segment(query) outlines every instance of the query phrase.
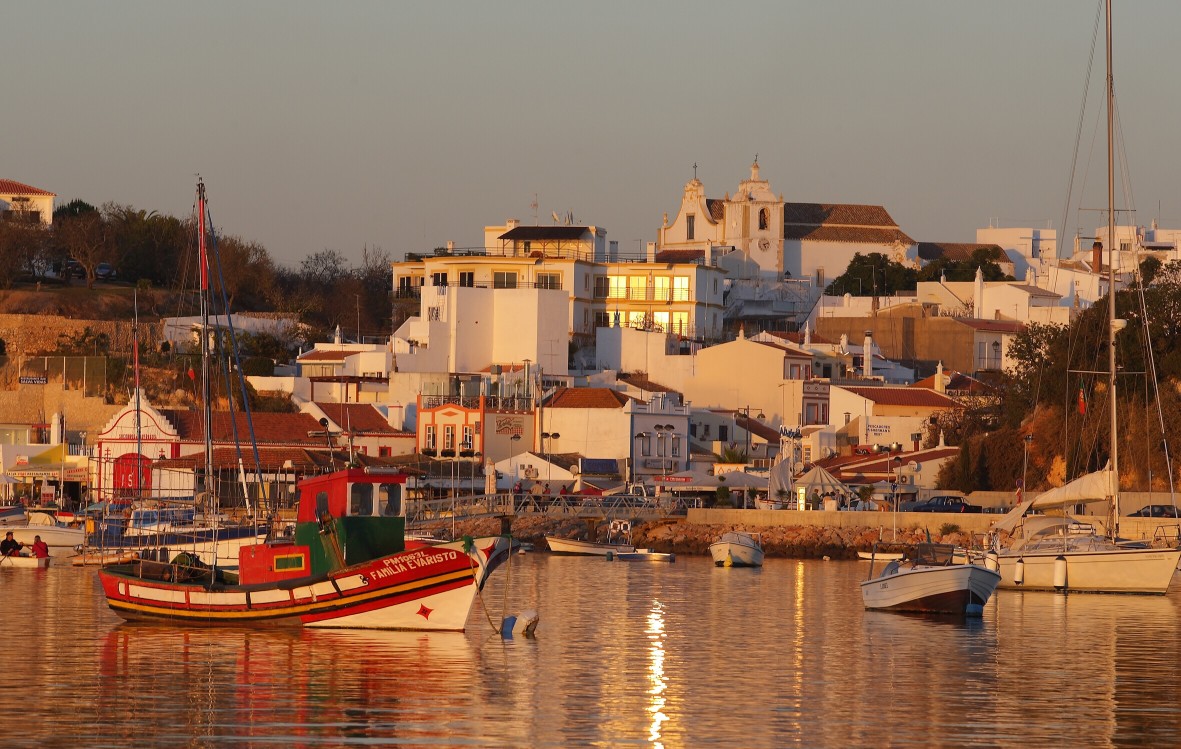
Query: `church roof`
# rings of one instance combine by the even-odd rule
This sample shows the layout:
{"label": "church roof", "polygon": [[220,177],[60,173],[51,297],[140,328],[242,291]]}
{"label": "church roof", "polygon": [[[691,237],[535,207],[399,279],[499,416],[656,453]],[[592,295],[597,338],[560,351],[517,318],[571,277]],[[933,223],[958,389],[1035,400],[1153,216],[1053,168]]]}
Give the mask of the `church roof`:
{"label": "church roof", "polygon": [[883,206],[844,204],[784,203],[784,239],[790,240],[890,244],[894,243],[913,244],[914,240],[902,232]]}
{"label": "church roof", "polygon": [[707,199],[706,202],[711,218],[715,223],[719,223],[724,220],[724,211],[725,201],[720,199]]}

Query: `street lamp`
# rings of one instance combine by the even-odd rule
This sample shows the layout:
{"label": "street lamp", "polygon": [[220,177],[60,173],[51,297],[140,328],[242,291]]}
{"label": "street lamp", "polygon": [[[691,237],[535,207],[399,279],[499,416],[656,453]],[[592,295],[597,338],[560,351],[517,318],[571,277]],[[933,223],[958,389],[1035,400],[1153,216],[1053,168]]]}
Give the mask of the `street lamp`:
{"label": "street lamp", "polygon": [[547,463],[547,481],[552,478],[550,458],[552,451],[552,441],[560,438],[560,434],[556,432],[542,432],[540,436],[542,443],[543,451],[545,455]]}
{"label": "street lamp", "polygon": [[657,431],[658,451],[658,456],[661,462],[661,468],[662,474],[667,474],[668,470],[666,466],[666,457],[669,453],[669,447],[671,443],[671,433],[674,428],[671,424],[666,425],[658,424],[653,428]]}

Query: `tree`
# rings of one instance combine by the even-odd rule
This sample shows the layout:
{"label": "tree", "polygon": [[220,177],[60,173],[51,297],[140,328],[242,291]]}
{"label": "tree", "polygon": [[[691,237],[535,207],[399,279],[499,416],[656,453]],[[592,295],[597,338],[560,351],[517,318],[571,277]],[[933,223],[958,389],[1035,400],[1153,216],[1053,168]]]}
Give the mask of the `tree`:
{"label": "tree", "polygon": [[86,273],[87,288],[93,288],[98,264],[110,260],[112,246],[110,228],[100,213],[94,211],[81,213],[75,216],[63,219],[55,228],[55,233],[64,248],[67,255],[79,263]]}
{"label": "tree", "polygon": [[826,294],[835,295],[848,293],[854,296],[885,296],[894,294],[900,291],[912,291],[916,289],[917,273],[914,269],[889,259],[884,253],[870,253],[866,255],[856,253],[843,274],[834,279],[825,290]]}
{"label": "tree", "polygon": [[0,287],[10,288],[22,272],[37,276],[43,276],[50,268],[51,247],[47,233],[41,225],[17,221],[0,221]]}
{"label": "tree", "polygon": [[1013,281],[1012,277],[1004,273],[995,259],[999,250],[985,247],[974,250],[968,260],[961,261],[949,260],[944,257],[940,257],[924,266],[917,274],[917,281],[936,281],[945,276],[948,282],[967,282],[975,279],[977,269],[981,270],[984,281]]}

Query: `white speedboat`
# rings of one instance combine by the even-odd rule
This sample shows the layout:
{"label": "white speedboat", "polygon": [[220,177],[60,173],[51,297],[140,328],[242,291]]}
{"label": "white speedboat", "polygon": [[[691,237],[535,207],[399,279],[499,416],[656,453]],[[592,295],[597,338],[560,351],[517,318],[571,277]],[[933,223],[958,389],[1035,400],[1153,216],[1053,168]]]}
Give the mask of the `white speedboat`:
{"label": "white speedboat", "polygon": [[954,563],[955,547],[950,544],[917,544],[902,560],[890,561],[876,577],[871,566],[870,579],[859,583],[865,608],[977,616],[982,613],[983,607],[1002,578],[998,572],[980,565]]}
{"label": "white speedboat", "polygon": [[585,541],[574,539],[567,539],[550,536],[544,536],[551,552],[556,554],[575,555],[604,556],[611,554],[634,553],[636,549],[635,545],[624,543],[609,543]]}
{"label": "white speedboat", "polygon": [[888,561],[901,560],[904,556],[901,552],[865,551],[857,551],[858,558],[863,561],[871,561],[876,559],[878,561]]}
{"label": "white speedboat", "polygon": [[41,557],[18,555],[11,555],[9,556],[0,556],[0,569],[9,568],[47,568],[50,563],[50,557]]}
{"label": "white speedboat", "polygon": [[709,549],[715,565],[719,567],[759,567],[763,565],[764,555],[760,535],[743,531],[730,531],[723,534],[719,540],[710,545]]}

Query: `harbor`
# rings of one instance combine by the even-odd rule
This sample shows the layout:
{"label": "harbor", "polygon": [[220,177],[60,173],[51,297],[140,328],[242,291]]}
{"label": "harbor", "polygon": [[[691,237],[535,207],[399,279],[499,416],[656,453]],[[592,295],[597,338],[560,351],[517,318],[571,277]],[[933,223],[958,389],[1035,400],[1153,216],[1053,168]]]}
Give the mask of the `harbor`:
{"label": "harbor", "polygon": [[[537,552],[514,556],[485,586],[465,633],[380,632],[360,630],[199,629],[124,624],[108,609],[92,571],[65,566],[36,571],[0,569],[0,581],[8,609],[33,622],[40,636],[8,651],[8,667],[20,676],[21,745],[154,746],[237,743],[307,746],[437,745],[562,746],[931,746],[1167,746],[1181,744],[1181,709],[1173,697],[1181,686],[1174,655],[1181,644],[1181,590],[1175,584],[1167,596],[1107,596],[998,591],[978,618],[955,619],[866,611],[856,590],[869,565],[855,561],[769,558],[761,569],[718,568],[705,556],[686,555],[667,565],[633,565]],[[524,606],[537,606],[543,617],[535,638],[501,639],[487,622]],[[18,710],[16,691],[6,690],[5,708]]]}

